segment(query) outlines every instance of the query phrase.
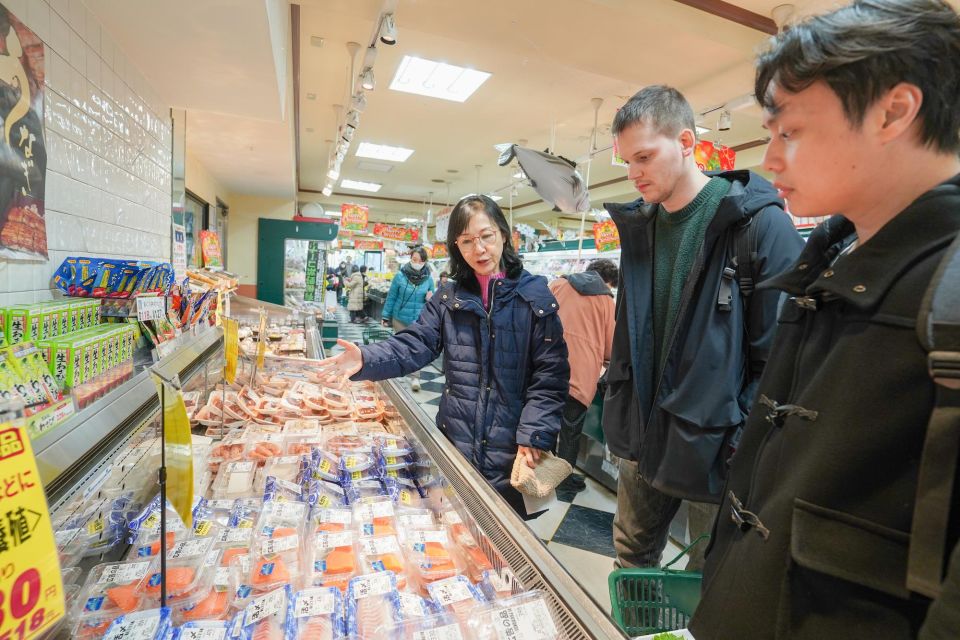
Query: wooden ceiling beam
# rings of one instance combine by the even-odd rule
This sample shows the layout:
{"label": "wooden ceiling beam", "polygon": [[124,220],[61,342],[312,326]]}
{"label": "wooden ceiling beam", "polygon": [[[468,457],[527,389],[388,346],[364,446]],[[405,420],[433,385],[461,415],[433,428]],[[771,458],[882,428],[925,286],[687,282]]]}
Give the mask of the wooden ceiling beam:
{"label": "wooden ceiling beam", "polygon": [[722,0],[674,0],[680,3],[710,14],[762,32],[771,35],[776,35],[778,31],[777,26],[772,18],[759,14]]}

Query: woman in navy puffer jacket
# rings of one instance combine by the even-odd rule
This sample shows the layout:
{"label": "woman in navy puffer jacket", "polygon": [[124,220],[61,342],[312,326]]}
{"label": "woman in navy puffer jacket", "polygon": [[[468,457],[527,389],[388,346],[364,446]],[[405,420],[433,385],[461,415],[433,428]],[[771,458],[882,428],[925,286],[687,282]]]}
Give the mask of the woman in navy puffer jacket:
{"label": "woman in navy puffer jacket", "polygon": [[329,376],[350,376],[356,380],[379,380],[402,376],[426,366],[444,352],[445,387],[436,421],[439,428],[521,516],[526,514],[521,496],[510,484],[511,469],[518,454],[533,468],[543,452],[554,448],[569,384],[569,365],[556,303],[544,278],[527,273],[511,243],[510,229],[499,206],[490,197],[471,195],[459,201],[450,216],[447,243],[454,283],[442,286],[425,306],[418,320],[384,342],[361,347],[339,340],[345,352],[323,362]]}

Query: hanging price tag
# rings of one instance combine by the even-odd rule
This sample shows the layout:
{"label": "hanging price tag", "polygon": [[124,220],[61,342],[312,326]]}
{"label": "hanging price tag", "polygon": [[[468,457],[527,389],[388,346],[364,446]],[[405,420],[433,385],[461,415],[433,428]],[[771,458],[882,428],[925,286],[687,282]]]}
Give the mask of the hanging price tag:
{"label": "hanging price tag", "polygon": [[152,321],[161,320],[166,318],[165,297],[161,296],[140,296],[136,298],[137,312],[138,321]]}
{"label": "hanging price tag", "polygon": [[238,327],[238,321],[225,317],[223,319],[224,335],[225,363],[224,376],[227,382],[231,384],[235,382],[239,350]]}
{"label": "hanging price tag", "polygon": [[161,378],[151,370],[151,374],[157,387],[159,397],[163,398],[164,444],[166,451],[166,468],[167,498],[186,525],[192,529],[193,474],[192,436],[181,390]]}
{"label": "hanging price tag", "polygon": [[60,566],[45,495],[41,483],[30,441],[24,430],[3,423],[0,427],[0,465],[7,488],[4,500],[6,533],[0,545],[0,555],[4,568],[0,575],[0,638],[14,638],[26,640],[40,636],[64,616],[64,598]]}
{"label": "hanging price tag", "polygon": [[257,365],[258,369],[262,369],[264,363],[264,359],[266,351],[266,343],[267,339],[266,334],[266,326],[267,316],[265,311],[261,308],[260,313],[257,352]]}

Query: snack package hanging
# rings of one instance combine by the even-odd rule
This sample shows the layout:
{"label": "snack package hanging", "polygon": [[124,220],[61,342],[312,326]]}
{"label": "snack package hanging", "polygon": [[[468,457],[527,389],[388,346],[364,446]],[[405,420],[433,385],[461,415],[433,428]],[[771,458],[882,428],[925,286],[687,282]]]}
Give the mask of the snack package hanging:
{"label": "snack package hanging", "polygon": [[222,268],[223,266],[219,235],[216,231],[206,230],[201,230],[199,234],[201,245],[201,253],[204,267],[218,267]]}

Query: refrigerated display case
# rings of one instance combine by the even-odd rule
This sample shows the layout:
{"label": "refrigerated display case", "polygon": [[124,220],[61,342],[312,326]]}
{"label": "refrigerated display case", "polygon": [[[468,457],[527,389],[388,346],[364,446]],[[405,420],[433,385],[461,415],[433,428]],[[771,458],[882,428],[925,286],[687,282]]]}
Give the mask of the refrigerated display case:
{"label": "refrigerated display case", "polygon": [[592,260],[602,258],[609,259],[618,265],[620,260],[620,250],[604,252],[597,252],[594,248],[584,249],[582,253],[575,250],[542,251],[534,253],[522,253],[521,256],[526,270],[535,275],[543,275],[549,280],[568,274],[582,272]]}
{"label": "refrigerated display case", "polygon": [[[534,590],[543,592],[560,638],[625,638],[622,632],[494,490],[438,430],[428,416],[410,400],[397,382],[387,381],[375,386],[392,426],[413,445],[421,461],[427,464],[437,484],[437,494],[445,512],[453,512],[473,537],[507,590],[514,594]],[[109,536],[115,525],[150,500],[155,491],[157,441],[159,410],[155,385],[145,370],[126,384],[77,415],[70,423],[36,441],[38,460],[53,519],[58,523],[73,522],[68,511],[103,495],[100,536]],[[186,392],[196,392],[203,399],[221,382],[223,362],[222,331],[212,327],[200,335],[192,336],[156,365],[166,377],[178,376]],[[76,564],[86,573],[95,564],[125,558],[130,545],[110,538]],[[195,467],[207,468],[196,447],[208,452],[209,440],[195,434]],[[291,321],[291,312],[281,307],[266,310],[280,321]],[[211,479],[202,474],[196,479],[197,491],[203,491]],[[234,300],[235,315],[243,315],[246,302]],[[254,303],[249,318],[260,320]],[[60,637],[69,637],[68,628],[62,629]],[[76,582],[67,592],[77,594]]]}

